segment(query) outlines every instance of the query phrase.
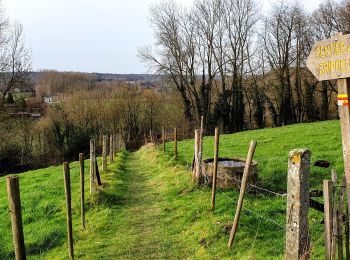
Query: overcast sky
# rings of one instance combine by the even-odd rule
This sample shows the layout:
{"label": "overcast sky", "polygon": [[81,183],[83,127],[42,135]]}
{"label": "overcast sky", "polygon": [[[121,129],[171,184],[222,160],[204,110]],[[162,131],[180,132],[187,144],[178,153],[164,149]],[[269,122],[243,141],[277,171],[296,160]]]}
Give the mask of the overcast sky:
{"label": "overcast sky", "polygon": [[[33,65],[33,70],[52,69],[63,71],[101,72],[110,73],[146,73],[147,69],[139,60],[137,56],[137,48],[153,43],[152,34],[148,19],[149,15],[148,10],[149,5],[160,0],[27,0],[1,0],[7,14],[12,21],[17,21],[23,24],[26,38],[26,46],[32,49]],[[311,12],[322,0],[299,0]],[[263,6],[263,12],[268,12],[269,5],[277,0],[260,0]],[[177,0],[183,5],[188,5],[193,0]]]}

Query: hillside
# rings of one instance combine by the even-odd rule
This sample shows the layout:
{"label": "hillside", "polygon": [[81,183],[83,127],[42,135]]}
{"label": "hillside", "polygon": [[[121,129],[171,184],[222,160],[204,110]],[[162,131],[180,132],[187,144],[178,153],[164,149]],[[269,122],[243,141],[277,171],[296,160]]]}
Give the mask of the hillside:
{"label": "hillside", "polygon": [[[249,193],[246,198],[233,250],[227,250],[228,234],[239,192],[218,190],[216,208],[215,212],[209,212],[211,188],[196,188],[191,182],[190,166],[192,162],[193,150],[193,140],[180,141],[178,146],[179,158],[176,162],[172,157],[172,143],[166,143],[166,157],[162,153],[160,147],[148,145],[133,153],[124,152],[118,154],[115,164],[109,165],[109,171],[101,176],[105,186],[98,196],[88,197],[88,185],[86,181],[87,207],[87,228],[83,232],[80,227],[79,190],[79,170],[77,162],[71,164],[75,253],[77,259],[104,259],[179,258],[210,259],[214,258],[265,259],[282,259],[284,251],[286,198],[282,195],[286,189],[287,154],[293,148],[308,147],[312,152],[312,162],[319,159],[329,160],[339,173],[343,171],[339,121],[328,121],[319,123],[294,125],[280,128],[257,130],[221,136],[220,143],[220,156],[245,157],[250,139],[256,139],[258,143],[255,159],[259,164],[260,187],[277,193]],[[62,167],[51,167],[45,169],[27,172],[21,175],[20,180],[25,239],[29,259],[67,259],[65,206],[62,171]],[[0,246],[0,259],[13,259],[12,240],[5,187],[5,178],[0,177],[0,211],[2,242]],[[311,239],[313,247],[312,255],[314,259],[323,257],[323,235],[322,214],[310,209],[310,220]],[[323,179],[330,177],[330,170],[312,167],[311,180],[311,188],[320,188]],[[213,137],[204,137],[204,158],[213,157]],[[88,171],[88,161],[86,161],[86,174]]]}

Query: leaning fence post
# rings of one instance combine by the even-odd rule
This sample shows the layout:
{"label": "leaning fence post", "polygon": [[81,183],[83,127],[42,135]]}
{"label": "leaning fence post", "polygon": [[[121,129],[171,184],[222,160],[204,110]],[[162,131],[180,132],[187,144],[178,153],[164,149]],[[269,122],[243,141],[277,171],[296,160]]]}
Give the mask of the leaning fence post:
{"label": "leaning fence post", "polygon": [[329,180],[324,180],[323,183],[324,208],[324,219],[326,250],[326,260],[330,260],[332,255],[332,232],[333,216],[332,211],[333,213],[332,201],[333,185],[333,181]]}
{"label": "leaning fence post", "polygon": [[11,216],[12,229],[13,241],[15,253],[16,260],[25,260],[26,258],[24,239],[23,226],[22,220],[21,205],[20,193],[19,180],[19,176],[8,176],[6,179],[7,192],[8,196],[9,209]]}
{"label": "leaning fence post", "polygon": [[80,185],[81,203],[81,219],[82,229],[85,229],[85,215],[84,198],[85,200],[84,187],[85,183],[84,176],[84,154],[82,153],[79,154],[80,172]]}
{"label": "leaning fence post", "polygon": [[69,257],[74,260],[73,241],[72,218],[71,205],[71,191],[70,174],[69,163],[65,162],[63,163],[64,183],[66,199],[66,203],[67,223],[67,229],[68,243]]}
{"label": "leaning fence post", "polygon": [[241,183],[239,199],[238,202],[232,227],[230,234],[228,245],[229,248],[231,248],[233,243],[234,239],[237,229],[240,216],[240,212],[243,205],[243,202],[248,182],[249,173],[250,173],[251,162],[252,162],[256,147],[257,143],[256,141],[251,141],[246,161]]}
{"label": "leaning fence post", "polygon": [[177,157],[177,129],[175,126],[174,131],[174,158],[176,161]]}
{"label": "leaning fence post", "polygon": [[308,221],[309,199],[309,180],[310,162],[311,152],[307,149],[295,149],[290,152],[288,160],[287,195],[287,213],[286,236],[286,246],[285,259],[296,260],[300,259],[302,257],[308,259],[309,257],[309,236]]}
{"label": "leaning fence post", "polygon": [[105,134],[103,137],[102,157],[102,172],[106,172],[107,170],[107,140],[108,138]]}
{"label": "leaning fence post", "polygon": [[91,139],[90,142],[90,194],[94,193],[96,190],[96,165],[95,148],[95,143],[94,139]]}

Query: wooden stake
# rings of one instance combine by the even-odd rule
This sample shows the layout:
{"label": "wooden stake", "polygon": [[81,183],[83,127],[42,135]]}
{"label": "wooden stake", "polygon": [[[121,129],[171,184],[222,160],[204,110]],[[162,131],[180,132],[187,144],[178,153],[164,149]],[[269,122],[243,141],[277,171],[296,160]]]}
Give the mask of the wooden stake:
{"label": "wooden stake", "polygon": [[16,260],[25,260],[26,258],[24,239],[23,226],[22,220],[21,205],[20,193],[19,180],[19,176],[8,176],[6,179],[6,183],[8,198],[9,207],[9,211],[11,216],[12,230],[13,240],[15,255]]}
{"label": "wooden stake", "polygon": [[109,144],[110,143],[109,147],[110,149],[109,155],[110,163],[113,163],[114,159],[113,154],[113,141],[114,137],[113,139],[113,134],[110,134],[110,140]]}
{"label": "wooden stake", "polygon": [[69,163],[65,162],[64,161],[63,165],[64,183],[66,199],[66,203],[67,223],[67,228],[68,244],[69,258],[74,259],[73,238],[72,222],[71,201],[71,191],[70,174]]}
{"label": "wooden stake", "polygon": [[214,211],[215,207],[216,188],[217,176],[218,160],[219,142],[219,130],[216,126],[215,130],[215,134],[214,149],[214,160],[213,171],[212,190],[212,203],[211,210]]}
{"label": "wooden stake", "polygon": [[332,252],[332,230],[333,216],[332,211],[333,213],[332,204],[332,199],[333,182],[329,180],[324,180],[323,182],[323,186],[324,206],[324,220],[325,232],[326,252],[326,258],[327,260],[331,260]]}
{"label": "wooden stake", "polygon": [[117,134],[117,146],[116,151],[117,153],[121,151],[122,150],[121,143],[121,135],[119,134]]}
{"label": "wooden stake", "polygon": [[331,174],[333,184],[331,201],[332,205],[333,212],[332,213],[333,218],[332,221],[332,229],[331,254],[331,258],[334,259],[335,259],[337,246],[338,228],[338,224],[337,222],[338,218],[337,213],[336,196],[337,176],[335,169],[332,169]]}
{"label": "wooden stake", "polygon": [[177,160],[177,155],[178,157],[177,150],[177,128],[174,128],[174,159]]}
{"label": "wooden stake", "polygon": [[257,143],[256,141],[251,141],[246,161],[241,183],[239,199],[238,202],[232,227],[228,244],[228,247],[231,248],[233,243],[234,239],[237,229],[240,216],[241,209],[243,205],[243,202],[247,186],[247,183],[250,171],[251,163],[252,162]]}
{"label": "wooden stake", "polygon": [[116,155],[116,145],[117,135],[115,134],[113,134],[113,150],[112,155],[113,153],[113,159]]}
{"label": "wooden stake", "polygon": [[84,154],[82,153],[79,154],[80,172],[80,184],[81,206],[81,219],[82,229],[85,229],[85,210],[84,201],[85,197],[84,188],[85,183],[84,178]]}
{"label": "wooden stake", "polygon": [[90,142],[90,194],[94,193],[96,190],[96,165],[95,148],[95,143],[94,139],[91,139]]}
{"label": "wooden stake", "polygon": [[108,138],[105,134],[103,137],[102,157],[102,172],[106,172],[107,170],[107,140]]}
{"label": "wooden stake", "polygon": [[200,184],[201,176],[201,161],[200,139],[200,129],[196,129],[198,130],[195,130],[195,146],[194,150],[195,152],[194,156],[195,160],[195,166],[194,170],[193,181],[199,185]]}
{"label": "wooden stake", "polygon": [[[343,105],[338,106],[341,127],[342,139],[343,154],[344,162],[344,170],[346,178],[346,182],[347,190],[350,191],[350,129],[350,112],[349,105]],[[347,100],[350,93],[350,78],[345,78],[337,80],[338,95],[346,96]],[[347,204],[348,202],[347,208],[350,213],[350,192],[347,192]]]}
{"label": "wooden stake", "polygon": [[339,211],[338,218],[338,259],[341,260],[343,259],[343,235],[344,215],[344,199],[345,193],[346,181],[345,176],[344,176],[342,184],[340,188],[339,198],[339,202],[338,213]]}
{"label": "wooden stake", "polygon": [[163,125],[162,130],[162,138],[163,150],[164,155],[165,153],[165,129]]}
{"label": "wooden stake", "polygon": [[100,187],[102,184],[99,170],[98,166],[98,162],[96,157],[95,159],[95,170],[96,170],[95,174],[97,182],[97,183]]}

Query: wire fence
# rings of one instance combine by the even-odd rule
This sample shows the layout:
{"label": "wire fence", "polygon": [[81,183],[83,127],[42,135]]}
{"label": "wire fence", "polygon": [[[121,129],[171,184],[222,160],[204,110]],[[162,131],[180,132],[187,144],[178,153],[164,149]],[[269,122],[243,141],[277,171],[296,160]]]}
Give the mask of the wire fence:
{"label": "wire fence", "polygon": [[[275,251],[276,255],[283,255],[284,248],[279,245],[278,246],[270,245],[269,241],[265,241],[259,238],[266,233],[266,225],[269,225],[268,232],[275,234],[277,239],[284,240],[286,229],[286,205],[287,193],[279,192],[268,188],[265,185],[261,186],[256,183],[248,183],[247,192],[255,199],[254,194],[264,196],[270,199],[272,198],[279,201],[279,205],[281,208],[277,217],[270,210],[263,207],[263,211],[257,209],[257,207],[252,208],[249,203],[242,206],[243,219],[247,214],[257,220],[257,225],[249,225],[244,227],[249,229],[253,239],[251,245],[245,246],[252,254],[256,247],[261,246],[261,244],[269,244],[271,250]],[[59,241],[63,239],[62,233],[57,234],[53,233],[43,240],[40,245],[29,244],[27,255],[43,256],[49,251],[56,246]],[[230,206],[237,204],[237,199],[233,196],[234,192],[225,190],[217,187],[217,198],[223,197],[228,201]],[[35,236],[34,232],[46,230],[47,226],[51,225],[50,219],[44,217],[43,219],[36,228],[31,230],[32,234],[28,232],[27,237]],[[184,156],[185,167],[189,171],[193,171],[193,159],[188,159],[193,156]],[[193,139],[193,135],[181,134],[177,134],[178,140]],[[312,243],[313,247],[317,247],[324,243],[323,236],[322,236]],[[156,134],[155,137],[150,137],[150,141],[160,144],[163,140],[163,138],[158,138],[159,134]],[[233,150],[226,148],[220,148],[220,154],[230,155]],[[173,134],[168,132],[165,140],[166,142],[175,140]],[[49,182],[51,183],[47,183],[46,189],[54,189],[58,183]],[[70,167],[70,169],[75,171],[80,168],[78,162]],[[4,259],[8,259],[13,258],[13,252],[9,251]],[[83,159],[87,160],[90,159],[90,154],[86,154]],[[190,150],[185,152],[189,154],[194,152]],[[241,180],[235,179],[236,182],[241,183]],[[264,183],[264,180],[258,183]],[[315,256],[312,251],[312,256]],[[25,214],[26,209],[24,209]]]}
{"label": "wire fence", "polygon": [[[40,172],[40,174],[34,175],[31,180],[32,183],[30,187],[26,186],[21,187],[21,195],[22,213],[24,237],[25,237],[26,255],[36,257],[43,258],[52,249],[63,243],[66,238],[66,220],[64,214],[57,218],[57,212],[61,212],[64,207],[64,199],[63,178],[50,178],[42,177],[41,174],[50,175],[50,172]],[[11,241],[12,237],[11,232],[6,232],[6,242],[0,246],[0,259],[13,259],[15,257]],[[80,167],[79,162],[70,163],[71,179],[72,189],[74,193],[73,197],[78,197],[79,189],[79,175]],[[6,205],[0,209],[0,215],[7,226],[10,227],[10,212]],[[90,156],[90,154],[87,154],[83,156],[85,161],[84,168],[88,168]],[[75,213],[79,211],[74,211],[73,218],[80,220],[80,214]],[[72,201],[76,208],[81,205],[76,201]],[[85,182],[85,190],[90,183]],[[63,189],[58,189],[61,185]]]}
{"label": "wire fence", "polygon": [[[274,198],[279,201],[280,209],[277,217],[275,217],[274,212],[268,209],[262,212],[256,208],[267,209],[266,205],[250,207],[249,204],[244,204],[242,208],[243,216],[248,213],[257,219],[257,225],[253,225],[249,227],[244,226],[245,229],[249,228],[255,231],[250,233],[254,235],[250,250],[252,252],[256,246],[260,246],[267,242],[258,238],[266,231],[262,227],[262,223],[268,223],[271,229],[273,229],[277,237],[281,240],[283,245],[273,249],[273,251],[278,252],[279,255],[283,256],[285,248],[284,244],[286,229],[286,221],[287,199],[288,195],[282,185],[275,186],[271,190],[271,180],[263,179],[259,179],[257,183],[248,183],[247,191],[250,195],[250,200],[260,201],[256,196],[254,200],[254,195],[264,196],[264,198]],[[323,252],[324,248],[324,238],[323,233],[318,230],[323,230],[323,226],[320,221],[319,226],[314,230],[309,230],[316,235],[311,241],[311,257],[320,257],[320,252]],[[183,144],[182,148],[186,147],[186,150],[179,150],[177,151],[183,155],[179,155],[180,161],[186,168],[190,172],[194,170],[194,145],[189,146],[188,143],[184,146]],[[217,187],[217,199],[218,201],[221,195],[223,197],[232,204],[238,204],[233,192],[224,190]],[[281,159],[281,156],[272,159],[270,155],[268,159],[262,159],[259,163],[270,163],[283,165],[287,165],[287,161]],[[237,151],[224,146],[220,146],[219,151],[221,157],[231,157],[233,153],[237,154]],[[206,158],[212,154],[206,146],[202,151],[202,158]],[[184,139],[188,139],[194,142],[194,135],[184,135]],[[313,212],[312,216],[317,215],[318,219],[322,219],[322,213],[318,212]],[[167,145],[166,153],[169,154],[173,148]],[[166,142],[172,142],[174,138],[166,138]],[[202,142],[206,142],[208,140],[211,144],[212,140],[204,139]],[[242,182],[238,179],[234,181],[240,184]],[[161,143],[163,139],[159,139],[156,143]],[[267,244],[272,248],[272,244]]]}

